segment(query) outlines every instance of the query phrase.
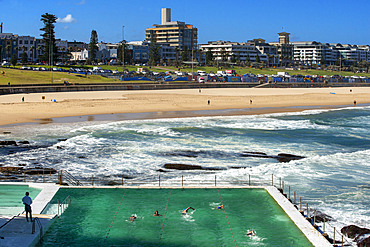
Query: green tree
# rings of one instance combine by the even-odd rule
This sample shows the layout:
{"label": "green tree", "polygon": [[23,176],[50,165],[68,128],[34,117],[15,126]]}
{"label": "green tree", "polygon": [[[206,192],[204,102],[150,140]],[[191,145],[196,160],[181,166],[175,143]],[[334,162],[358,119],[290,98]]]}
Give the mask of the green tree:
{"label": "green tree", "polygon": [[236,63],[236,58],[235,54],[232,54],[231,57],[230,62],[232,63]]}
{"label": "green tree", "polygon": [[95,62],[96,60],[97,53],[98,49],[97,45],[98,41],[98,36],[96,30],[92,30],[91,35],[89,46],[89,63]]}
{"label": "green tree", "polygon": [[237,63],[240,64],[240,51],[237,51],[236,60]]}
{"label": "green tree", "polygon": [[224,47],[222,47],[221,50],[221,61],[225,61],[226,57],[226,52]]}
{"label": "green tree", "polygon": [[155,39],[153,38],[150,43],[149,46],[149,65],[151,66],[155,66],[160,60],[160,55],[159,50],[160,48],[158,44],[157,44]]}
{"label": "green tree", "polygon": [[179,48],[177,47],[175,47],[175,55],[176,53],[175,62],[176,66],[179,66]]}
{"label": "green tree", "polygon": [[207,66],[208,65],[212,63],[213,59],[213,55],[211,50],[208,50],[206,53],[206,58],[205,56],[206,62]]}
{"label": "green tree", "polygon": [[39,30],[43,31],[44,32],[40,35],[43,37],[43,47],[42,45],[43,53],[42,60],[44,61],[48,61],[48,62],[50,66],[53,62],[55,54],[57,54],[57,48],[55,42],[55,34],[54,30],[55,26],[54,23],[56,23],[56,19],[57,19],[55,15],[47,13],[46,13],[41,16],[41,21],[42,21],[44,25],[45,26]]}
{"label": "green tree", "polygon": [[23,52],[22,51],[21,58],[21,62],[22,64],[26,64],[28,59],[27,53],[26,52],[27,48],[25,46],[21,46],[23,47],[21,48]]}
{"label": "green tree", "polygon": [[40,55],[42,50],[42,46],[39,46],[36,48],[37,52],[38,59],[40,62],[41,56],[42,55]]}
{"label": "green tree", "polygon": [[10,62],[14,67],[17,63],[17,59],[16,54],[13,54],[10,60]]}
{"label": "green tree", "polygon": [[181,55],[182,61],[189,61],[189,51],[186,45],[182,51],[181,50]]}
{"label": "green tree", "polygon": [[255,59],[256,63],[260,63],[260,58],[258,54],[256,54],[256,61]]}
{"label": "green tree", "polygon": [[[130,64],[132,61],[132,56],[131,58],[128,48],[127,43],[124,39],[118,47],[117,52],[118,50],[117,58],[121,63]],[[124,59],[122,59],[123,56],[121,55],[124,55]]]}
{"label": "green tree", "polygon": [[6,48],[7,60],[9,61],[10,60],[11,50],[11,45],[7,45]]}
{"label": "green tree", "polygon": [[28,61],[28,56],[26,52],[24,51],[21,55],[21,62],[22,64],[26,64]]}
{"label": "green tree", "polygon": [[34,60],[35,54],[34,50],[35,52],[35,46],[31,46],[29,50],[31,53],[30,52],[30,56],[32,63]]}

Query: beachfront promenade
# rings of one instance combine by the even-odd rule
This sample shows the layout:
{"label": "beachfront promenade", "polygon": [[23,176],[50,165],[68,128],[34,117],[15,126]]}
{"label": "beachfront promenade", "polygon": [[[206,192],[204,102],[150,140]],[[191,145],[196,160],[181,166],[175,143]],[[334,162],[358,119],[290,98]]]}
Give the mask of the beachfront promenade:
{"label": "beachfront promenade", "polygon": [[60,92],[93,91],[108,91],[131,90],[156,90],[179,89],[220,88],[252,88],[256,87],[261,88],[313,88],[336,87],[370,87],[370,83],[348,83],[344,82],[328,83],[316,82],[310,83],[302,82],[288,83],[284,82],[280,83],[266,83],[262,84],[254,82],[248,83],[190,83],[186,82],[170,83],[157,83],[140,82],[136,83],[118,83],[84,84],[67,85],[61,84],[32,84],[22,85],[20,84],[0,86],[0,95],[26,93]]}

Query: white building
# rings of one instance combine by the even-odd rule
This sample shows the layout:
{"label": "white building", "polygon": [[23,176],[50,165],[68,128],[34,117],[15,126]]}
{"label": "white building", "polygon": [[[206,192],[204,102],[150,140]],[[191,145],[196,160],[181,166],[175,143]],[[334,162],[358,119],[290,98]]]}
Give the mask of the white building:
{"label": "white building", "polygon": [[213,57],[214,61],[229,61],[233,56],[237,60],[244,61],[248,61],[255,62],[258,56],[261,62],[268,63],[268,57],[266,54],[262,54],[255,46],[249,45],[246,43],[242,43],[226,41],[212,41],[207,44],[200,44],[200,50],[204,53],[211,50]]}
{"label": "white building", "polygon": [[84,50],[76,52],[71,52],[71,59],[69,60],[74,61],[84,61],[88,60],[89,56],[89,51],[86,49],[84,49]]}
{"label": "white building", "polygon": [[18,48],[17,55],[17,59],[20,60],[23,53],[25,52],[27,55],[27,60],[31,62],[35,62],[37,60],[36,45],[36,39],[35,37],[27,36],[18,36],[18,45],[17,43]]}

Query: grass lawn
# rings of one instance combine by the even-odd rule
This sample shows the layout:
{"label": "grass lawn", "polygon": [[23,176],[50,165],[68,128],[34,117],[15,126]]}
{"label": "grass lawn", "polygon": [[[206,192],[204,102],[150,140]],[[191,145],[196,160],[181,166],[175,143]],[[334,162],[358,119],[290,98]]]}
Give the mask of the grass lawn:
{"label": "grass lawn", "polygon": [[[301,74],[302,75],[333,75],[350,76],[354,75],[359,76],[365,76],[370,77],[370,73],[360,73],[356,74],[351,72],[342,71],[342,72],[335,71],[313,70],[287,70],[271,68],[257,69],[253,68],[239,67],[236,66],[232,68],[220,68],[218,69],[214,67],[194,67],[193,70],[195,72],[199,70],[205,71],[208,73],[212,71],[216,74],[217,70],[234,69],[239,74],[244,74],[249,73],[256,74],[277,74],[277,72],[287,72],[291,75]],[[0,68],[0,85],[6,85],[10,82],[12,84],[34,84],[51,83],[51,71],[34,71],[5,68]],[[64,82],[84,84],[91,83],[121,83],[123,81],[111,79],[96,75],[88,75],[85,77],[84,75],[64,72],[59,72],[53,71],[53,83],[59,84]],[[125,69],[132,71],[137,71],[138,66],[125,66],[125,67],[118,65],[102,65],[97,67],[104,69],[116,70],[121,72]],[[151,67],[145,66],[151,71],[158,72],[162,72],[174,70],[180,69],[174,66],[160,67]],[[92,65],[86,65],[82,66],[54,66],[67,69],[70,67],[89,68],[95,67]],[[188,66],[186,67],[181,67],[180,70],[186,72],[191,72],[192,68]],[[49,67],[47,66],[42,66],[32,65],[32,67]],[[22,66],[17,66],[14,68],[19,68]],[[134,83],[132,82],[126,82],[129,83]],[[4,76],[2,73],[4,71]],[[136,82],[140,81],[133,81]]]}
{"label": "grass lawn", "polygon": [[[9,81],[12,84],[34,84],[51,83],[51,71],[40,71],[20,70],[16,69],[0,68],[0,85],[7,85]],[[52,76],[53,74],[53,82],[58,84],[67,81],[70,83],[102,83],[106,82],[108,83],[121,82],[123,81],[115,80],[96,75],[88,75],[86,76],[78,74],[72,74],[74,73],[69,74],[66,72],[57,72],[53,71]],[[3,70],[5,73],[4,75],[2,74]]]}

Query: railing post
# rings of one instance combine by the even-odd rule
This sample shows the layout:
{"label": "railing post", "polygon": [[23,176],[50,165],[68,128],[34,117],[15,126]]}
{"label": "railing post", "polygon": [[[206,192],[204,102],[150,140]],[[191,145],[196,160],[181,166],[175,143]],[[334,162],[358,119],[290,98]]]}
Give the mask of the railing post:
{"label": "railing post", "polygon": [[274,182],[273,175],[272,173],[272,186],[274,186]]}
{"label": "railing post", "polygon": [[63,174],[62,176],[63,170],[60,170],[59,177],[58,175],[59,179],[59,185],[62,185],[62,178]]}
{"label": "railing post", "polygon": [[309,210],[308,203],[306,203],[307,211],[307,217],[305,218],[309,218]]}
{"label": "railing post", "polygon": [[315,226],[316,212],[316,208],[314,211],[313,223],[315,223],[313,225]]}
{"label": "railing post", "polygon": [[249,187],[251,185],[251,181],[250,174],[249,175]]}
{"label": "railing post", "polygon": [[282,191],[284,195],[284,181],[282,181]]}
{"label": "railing post", "polygon": [[26,182],[26,174],[27,173],[23,172],[24,178],[24,182]]}
{"label": "railing post", "polygon": [[216,174],[215,177],[215,188],[217,185],[216,178]]}
{"label": "railing post", "polygon": [[92,186],[94,186],[94,175],[92,175]]}
{"label": "railing post", "polygon": [[159,188],[161,185],[160,186],[161,183],[161,179],[159,174]]}
{"label": "railing post", "polygon": [[122,187],[124,184],[124,179],[122,174]]}
{"label": "railing post", "polygon": [[335,245],[335,232],[336,230],[334,226],[334,230],[333,241],[333,245]]}
{"label": "railing post", "polygon": [[296,204],[296,191],[294,191],[294,204]]}
{"label": "railing post", "polygon": [[45,177],[44,166],[43,169],[43,183],[45,183]]}
{"label": "railing post", "polygon": [[300,210],[302,213],[302,197],[300,197]]}
{"label": "railing post", "polygon": [[291,195],[290,190],[290,184],[289,187],[289,197],[288,197],[290,201],[290,193]]}
{"label": "railing post", "polygon": [[323,220],[323,231],[325,234],[325,217]]}
{"label": "railing post", "polygon": [[282,184],[281,177],[279,177],[279,184],[280,190],[282,188]]}
{"label": "railing post", "polygon": [[182,177],[182,187],[184,187],[183,184],[183,174]]}

